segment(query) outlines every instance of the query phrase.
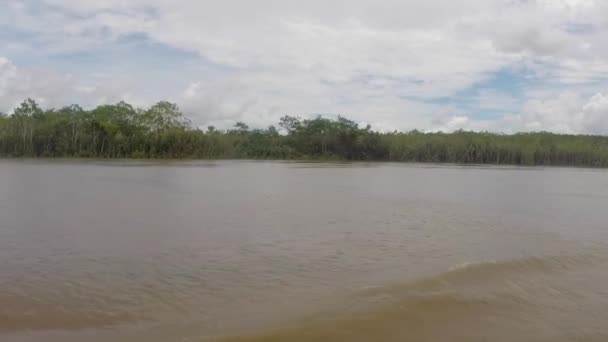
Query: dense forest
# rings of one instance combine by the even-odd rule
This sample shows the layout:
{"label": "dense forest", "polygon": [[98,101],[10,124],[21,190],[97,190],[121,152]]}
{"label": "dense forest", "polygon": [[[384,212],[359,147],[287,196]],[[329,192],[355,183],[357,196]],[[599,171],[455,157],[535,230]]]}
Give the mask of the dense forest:
{"label": "dense forest", "polygon": [[92,110],[85,110],[77,105],[56,109],[43,110],[34,100],[27,99],[9,115],[0,114],[0,157],[70,157],[93,158],[194,158],[217,159],[304,159],[361,160],[451,163],[479,163],[526,165],[559,165],[608,167],[608,136],[561,135],[543,132],[508,135],[483,132],[425,133],[419,131],[380,133],[342,117],[335,119],[320,117],[307,119],[285,116],[274,126],[263,129],[250,129],[245,123],[237,122],[233,129],[223,131],[210,127],[203,129],[192,126],[174,103],[162,101],[147,109],[138,109],[124,102],[100,106]]}

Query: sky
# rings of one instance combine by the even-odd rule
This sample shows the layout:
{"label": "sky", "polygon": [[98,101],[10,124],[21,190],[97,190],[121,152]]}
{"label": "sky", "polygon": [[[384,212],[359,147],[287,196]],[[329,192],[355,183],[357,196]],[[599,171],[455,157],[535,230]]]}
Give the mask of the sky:
{"label": "sky", "polygon": [[143,108],[161,100],[175,101],[196,126],[226,128],[240,120],[258,129],[276,123],[283,114],[304,117],[341,115],[381,131],[417,129],[427,131],[480,130],[497,132],[548,131],[563,133],[608,134],[608,1],[604,0],[266,0],[129,0],[6,0],[0,2],[0,112],[10,113],[24,98],[31,97],[47,108],[77,103],[87,108],[123,100]]}

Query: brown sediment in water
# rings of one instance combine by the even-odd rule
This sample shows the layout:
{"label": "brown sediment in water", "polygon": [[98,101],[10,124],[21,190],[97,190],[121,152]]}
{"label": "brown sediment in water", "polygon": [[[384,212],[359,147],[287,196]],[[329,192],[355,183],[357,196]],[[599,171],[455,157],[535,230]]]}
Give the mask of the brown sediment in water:
{"label": "brown sediment in water", "polygon": [[353,164],[335,166],[275,163],[217,162],[215,167],[170,166],[91,163],[35,163],[8,162],[0,165],[0,342],[139,342],[196,341],[223,338],[233,341],[552,341],[608,341],[608,257],[605,202],[608,186],[606,172],[548,168],[536,171],[378,164],[371,168]]}
{"label": "brown sediment in water", "polygon": [[100,328],[133,322],[137,320],[133,315],[123,312],[113,312],[101,310],[94,311],[88,310],[76,310],[72,308],[63,307],[59,304],[55,303],[45,303],[40,300],[14,294],[6,294],[0,294],[0,333],[5,332],[12,332],[46,330],[79,330],[91,328]]}
{"label": "brown sediment in water", "polygon": [[[220,342],[343,342],[384,341],[388,342],[407,341],[460,341],[464,342],[489,341],[608,341],[608,333],[585,325],[580,331],[560,332],[559,327],[546,324],[540,317],[546,314],[546,310],[539,309],[536,300],[544,296],[542,291],[559,292],[558,288],[538,286],[538,278],[546,280],[552,275],[558,275],[602,262],[592,256],[546,256],[504,261],[461,265],[441,274],[404,285],[367,290],[362,296],[389,297],[374,308],[328,317],[307,319],[266,334],[225,338]],[[569,300],[568,293],[562,292],[563,300]]]}
{"label": "brown sediment in water", "polygon": [[447,295],[436,295],[432,296],[423,296],[400,302],[399,305],[376,310],[366,314],[360,314],[344,319],[338,319],[334,321],[311,323],[261,336],[229,338],[222,341],[226,342],[233,342],[312,341],[387,341],[416,341],[435,340],[448,338],[455,338],[463,331],[459,327],[484,309],[488,304],[481,301],[477,301],[461,299]]}

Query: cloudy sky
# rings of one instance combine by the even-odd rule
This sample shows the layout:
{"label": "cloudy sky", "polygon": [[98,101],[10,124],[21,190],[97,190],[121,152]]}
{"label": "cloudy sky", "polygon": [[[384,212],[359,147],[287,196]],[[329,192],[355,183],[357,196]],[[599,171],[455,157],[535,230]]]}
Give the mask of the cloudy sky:
{"label": "cloudy sky", "polygon": [[87,107],[124,100],[142,107],[164,98],[178,103],[196,125],[226,127],[242,120],[257,128],[275,123],[284,114],[303,116],[340,114],[382,130],[439,130],[470,129],[503,132],[547,130],[561,133],[608,133],[608,0],[301,0],[127,0],[6,0],[0,2],[0,111],[8,113],[27,96],[50,108],[77,102]]}

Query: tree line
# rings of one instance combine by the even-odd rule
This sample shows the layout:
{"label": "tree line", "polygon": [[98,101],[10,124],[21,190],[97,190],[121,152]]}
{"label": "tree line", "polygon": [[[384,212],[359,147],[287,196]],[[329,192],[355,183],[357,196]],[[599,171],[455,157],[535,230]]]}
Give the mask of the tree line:
{"label": "tree line", "polygon": [[204,129],[193,126],[174,103],[161,101],[147,109],[136,108],[125,102],[109,105],[103,105],[91,110],[85,110],[76,104],[58,109],[43,109],[33,100],[27,99],[9,115],[0,113],[0,157],[66,157],[89,158],[189,158],[212,159],[310,159],[456,163],[608,167],[608,137],[602,136],[553,134],[548,132],[522,133],[510,135],[485,132],[458,131],[451,133],[436,132],[430,133],[416,131],[383,133],[375,131],[369,126],[361,127],[353,121],[342,117],[334,119],[319,116],[309,120],[286,115],[274,126],[263,129],[250,129],[246,123],[238,122],[232,129],[219,130],[211,126]]}

